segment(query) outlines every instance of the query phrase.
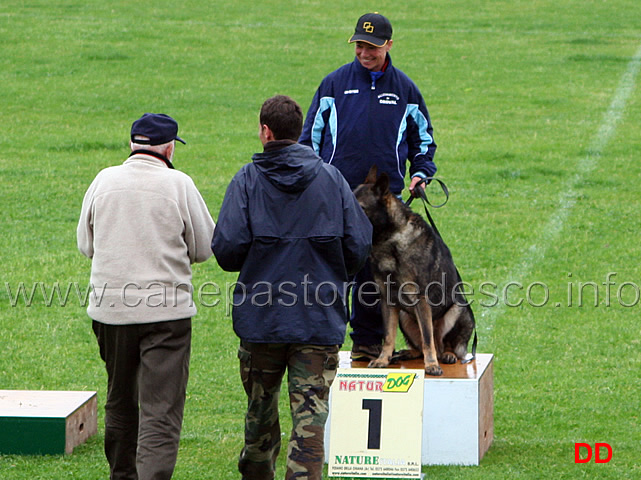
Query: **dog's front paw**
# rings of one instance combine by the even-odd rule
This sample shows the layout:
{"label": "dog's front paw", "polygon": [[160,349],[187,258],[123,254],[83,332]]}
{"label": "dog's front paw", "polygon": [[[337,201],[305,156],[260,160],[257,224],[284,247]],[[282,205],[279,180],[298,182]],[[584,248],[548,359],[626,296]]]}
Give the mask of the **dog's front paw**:
{"label": "dog's front paw", "polygon": [[438,364],[433,364],[429,365],[425,365],[425,372],[427,375],[436,376],[442,376],[443,372],[441,368]]}
{"label": "dog's front paw", "polygon": [[454,353],[450,352],[444,352],[441,358],[439,358],[439,362],[445,364],[455,364],[458,360],[456,355]]}
{"label": "dog's front paw", "polygon": [[368,364],[368,368],[384,368],[388,367],[390,362],[390,358],[388,357],[380,357],[374,360],[373,360]]}

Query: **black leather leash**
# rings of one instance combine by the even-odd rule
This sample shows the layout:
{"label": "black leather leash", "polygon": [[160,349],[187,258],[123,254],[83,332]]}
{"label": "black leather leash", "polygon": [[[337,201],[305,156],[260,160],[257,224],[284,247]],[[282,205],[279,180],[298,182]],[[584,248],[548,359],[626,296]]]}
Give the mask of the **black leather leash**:
{"label": "black leather leash", "polygon": [[[432,177],[428,177],[420,180],[416,185],[413,192],[418,192],[419,196],[423,202],[424,209],[429,222],[432,227],[441,238],[440,232],[438,230],[434,221],[427,208],[427,204],[434,208],[441,208],[449,201],[449,191],[445,183],[439,179]],[[432,204],[429,200],[426,193],[425,188],[419,188],[423,183],[427,187],[427,183],[436,182],[440,185],[445,196],[445,200],[443,203],[436,205]],[[415,197],[412,193],[405,203],[408,207],[411,204]]]}
{"label": "black leather leash", "polygon": [[[434,208],[441,208],[449,201],[449,191],[445,183],[439,179],[432,177],[422,178],[415,186],[414,191],[417,192],[422,201],[427,218],[432,228],[441,239],[443,238],[438,229],[427,207],[429,205]],[[426,184],[434,182],[439,184],[445,196],[445,201],[437,205],[432,204],[429,200],[425,189],[419,187],[423,184],[428,185]],[[475,324],[474,329],[474,337],[472,347],[472,357],[461,360],[461,364],[466,364],[475,359],[478,340],[477,333]],[[404,205],[410,206],[414,198],[416,198],[412,193]],[[460,279],[461,277],[456,266],[455,267]]]}

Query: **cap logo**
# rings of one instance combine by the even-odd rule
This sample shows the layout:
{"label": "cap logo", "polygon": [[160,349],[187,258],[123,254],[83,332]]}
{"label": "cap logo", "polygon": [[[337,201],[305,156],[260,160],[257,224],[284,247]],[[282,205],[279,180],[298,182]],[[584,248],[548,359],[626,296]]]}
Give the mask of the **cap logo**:
{"label": "cap logo", "polygon": [[374,24],[373,26],[371,22],[364,22],[363,27],[364,30],[368,33],[372,33],[374,30]]}

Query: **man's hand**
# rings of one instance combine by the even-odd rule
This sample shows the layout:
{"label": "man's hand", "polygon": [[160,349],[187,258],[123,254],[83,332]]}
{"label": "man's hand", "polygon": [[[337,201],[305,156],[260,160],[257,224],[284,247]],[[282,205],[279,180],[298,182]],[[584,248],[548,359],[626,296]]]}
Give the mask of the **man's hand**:
{"label": "man's hand", "polygon": [[409,188],[410,193],[413,197],[418,198],[422,195],[417,191],[414,190],[417,188],[421,188],[424,193],[425,187],[425,183],[422,178],[421,179],[419,176],[415,176],[411,178],[411,182]]}

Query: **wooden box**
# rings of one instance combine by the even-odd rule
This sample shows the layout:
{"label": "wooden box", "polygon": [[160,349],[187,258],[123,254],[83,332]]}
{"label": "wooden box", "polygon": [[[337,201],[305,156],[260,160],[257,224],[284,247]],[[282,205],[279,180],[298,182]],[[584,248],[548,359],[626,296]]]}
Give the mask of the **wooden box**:
{"label": "wooden box", "polygon": [[0,454],[71,454],[76,446],[80,445],[97,432],[97,399],[96,392],[71,391],[46,391],[0,390]]}
{"label": "wooden box", "polygon": [[[442,365],[443,377],[425,376],[424,387],[421,463],[425,465],[478,465],[492,443],[494,434],[493,415],[493,354],[476,354],[475,360],[467,364]],[[367,362],[351,362],[350,352],[341,351],[339,368],[367,368]],[[387,368],[423,369],[423,360],[419,359],[391,365]],[[326,431],[325,438],[328,444],[330,434]],[[325,427],[329,431],[329,421]],[[330,449],[326,443],[326,453]]]}
{"label": "wooden box", "polygon": [[422,464],[427,465],[478,465],[492,444],[494,432],[493,417],[493,354],[477,354],[475,360],[468,364],[442,365],[444,373],[442,377],[426,377],[424,387],[424,405],[422,451]]}

